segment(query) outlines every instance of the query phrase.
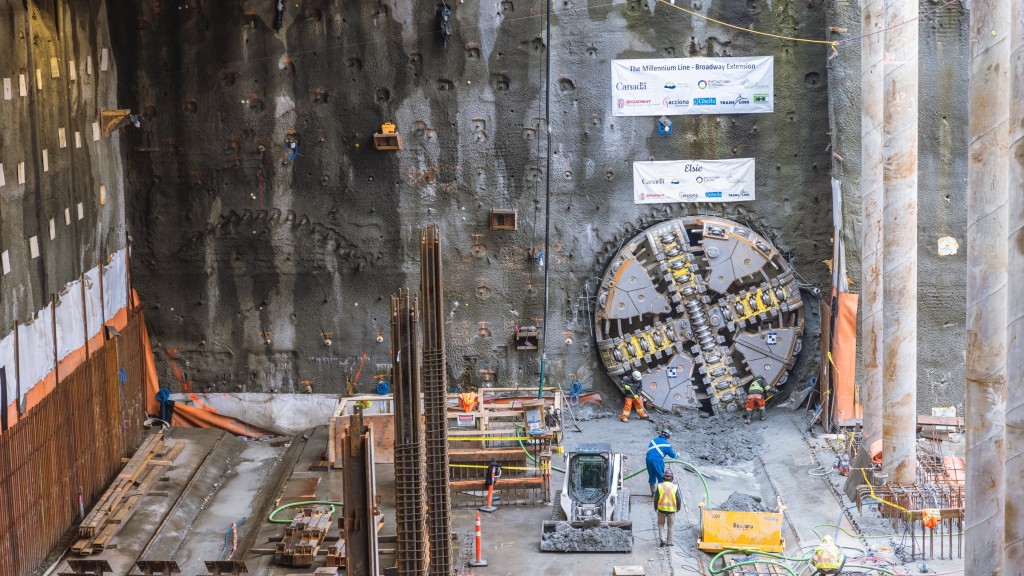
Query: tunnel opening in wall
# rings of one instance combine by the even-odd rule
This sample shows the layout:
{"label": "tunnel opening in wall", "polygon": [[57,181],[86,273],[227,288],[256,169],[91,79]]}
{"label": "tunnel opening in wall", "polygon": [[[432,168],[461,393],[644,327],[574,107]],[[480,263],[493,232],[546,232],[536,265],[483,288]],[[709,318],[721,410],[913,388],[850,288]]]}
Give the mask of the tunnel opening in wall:
{"label": "tunnel opening in wall", "polygon": [[785,385],[802,347],[804,329],[803,304],[794,270],[771,243],[742,224],[716,216],[686,216],[657,223],[628,240],[611,258],[599,285],[593,321],[598,354],[609,376],[616,382],[635,369],[644,375],[644,392],[653,405],[664,410],[698,409],[713,415],[743,410],[747,385],[758,376],[777,391]]}

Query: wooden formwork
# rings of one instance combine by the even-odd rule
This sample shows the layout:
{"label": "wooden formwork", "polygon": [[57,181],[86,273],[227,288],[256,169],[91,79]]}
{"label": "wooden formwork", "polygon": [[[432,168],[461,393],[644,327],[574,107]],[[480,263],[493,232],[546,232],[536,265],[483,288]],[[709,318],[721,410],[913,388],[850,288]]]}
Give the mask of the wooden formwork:
{"label": "wooden formwork", "polygon": [[[545,388],[540,400],[532,396],[519,396],[525,392],[522,388],[485,388],[478,391],[480,401],[469,411],[460,406],[460,395],[450,395],[448,417],[449,458],[451,469],[451,487],[453,494],[458,495],[457,503],[476,505],[484,501],[487,485],[485,480],[489,464],[496,463],[501,467],[501,475],[494,485],[494,491],[501,494],[502,502],[547,502],[550,497],[550,465],[552,446],[560,440],[561,433],[560,424],[557,420],[550,426],[543,422],[545,413],[560,414],[564,401],[558,388]],[[543,432],[530,434],[526,430],[525,409],[541,409]]]}
{"label": "wooden formwork", "polygon": [[[560,423],[545,427],[545,434],[528,435],[525,431],[524,406],[539,403],[532,388],[481,388],[478,393],[483,399],[468,411],[461,408],[459,394],[448,394],[447,413],[451,487],[453,494],[462,495],[461,501],[479,502],[482,497],[478,494],[486,490],[484,476],[488,465],[495,460],[502,468],[502,476],[496,487],[506,501],[547,501],[550,496],[550,462],[552,446],[559,442],[561,434]],[[363,406],[363,423],[373,429],[375,463],[380,464],[394,464],[394,420],[392,395],[371,395],[342,397],[329,421],[326,458],[334,468],[340,467],[341,442],[356,406]],[[541,393],[544,412],[550,410],[552,414],[561,414],[565,403],[558,387],[546,387]]]}

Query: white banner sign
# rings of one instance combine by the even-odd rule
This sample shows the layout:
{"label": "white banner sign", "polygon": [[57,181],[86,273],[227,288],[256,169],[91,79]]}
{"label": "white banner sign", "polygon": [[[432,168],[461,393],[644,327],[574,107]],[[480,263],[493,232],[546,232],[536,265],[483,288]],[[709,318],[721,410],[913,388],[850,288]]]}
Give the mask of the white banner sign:
{"label": "white banner sign", "polygon": [[614,116],[644,116],[714,114],[763,113],[773,112],[773,56],[759,57],[690,58],[627,60],[613,60],[611,64],[612,108]]}
{"label": "white banner sign", "polygon": [[755,163],[753,158],[718,160],[694,160],[633,162],[634,180],[634,204],[646,204],[689,202],[726,202],[751,201],[755,199]]}

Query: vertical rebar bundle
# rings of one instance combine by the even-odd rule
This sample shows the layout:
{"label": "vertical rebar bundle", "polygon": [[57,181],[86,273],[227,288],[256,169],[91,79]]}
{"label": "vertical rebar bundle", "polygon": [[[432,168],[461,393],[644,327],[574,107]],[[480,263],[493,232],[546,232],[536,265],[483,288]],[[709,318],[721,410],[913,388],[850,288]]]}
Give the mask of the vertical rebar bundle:
{"label": "vertical rebar bundle", "polygon": [[1009,83],[1009,56],[1010,0],[991,0],[971,6],[970,14],[970,51],[968,129],[968,179],[966,353],[966,481],[968,506],[965,521],[965,570],[971,574],[1001,574],[1004,521],[1004,493],[1000,488],[1004,481],[1004,463],[1007,321],[1007,210]]}
{"label": "vertical rebar bundle", "polygon": [[883,0],[865,0],[862,9],[861,75],[862,104],[861,139],[862,275],[861,281],[863,396],[863,436],[868,446],[882,436],[882,391],[883,289],[882,266],[883,242],[883,168],[884,36],[878,32],[884,27]]}
{"label": "vertical rebar bundle", "polygon": [[421,232],[421,286],[423,349],[423,386],[425,415],[427,517],[430,551],[429,575],[434,576],[450,576],[453,571],[453,557],[451,545],[451,503],[449,477],[449,460],[446,415],[446,371],[442,259],[441,239],[438,228],[432,225]]}
{"label": "vertical rebar bundle", "polygon": [[1004,496],[1011,496],[1006,499],[1003,568],[1024,566],[1024,507],[1017,496],[1024,491],[1024,394],[1024,296],[1024,194],[1020,194],[1024,186],[1024,2],[1012,2],[1010,45],[1009,127],[1008,228],[1007,343],[1005,437],[1005,456]]}
{"label": "vertical rebar bundle", "polygon": [[883,243],[883,419],[884,465],[891,483],[910,485],[916,481],[917,304],[918,140],[918,0],[884,0],[885,43],[884,88],[886,102],[883,125],[883,191]]}
{"label": "vertical rebar bundle", "polygon": [[424,460],[421,418],[419,348],[417,333],[417,301],[404,288],[392,297],[392,341],[393,353],[392,381],[394,388],[395,440],[396,554],[398,576],[425,576],[428,562],[426,541],[423,475]]}

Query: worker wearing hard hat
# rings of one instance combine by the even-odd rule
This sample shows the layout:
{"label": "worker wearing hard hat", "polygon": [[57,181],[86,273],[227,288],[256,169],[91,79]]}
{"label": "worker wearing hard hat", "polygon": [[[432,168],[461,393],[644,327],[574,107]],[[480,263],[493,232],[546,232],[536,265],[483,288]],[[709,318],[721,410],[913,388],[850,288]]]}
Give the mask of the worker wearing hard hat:
{"label": "worker wearing hard hat", "polygon": [[812,562],[818,574],[822,575],[829,574],[837,574],[841,572],[846,560],[845,556],[834,542],[832,536],[826,535],[822,537],[821,542],[814,552],[812,558]]}
{"label": "worker wearing hard hat", "polygon": [[661,430],[658,437],[651,440],[649,444],[646,456],[646,466],[649,478],[648,478],[652,496],[656,496],[656,486],[665,480],[666,471],[665,466],[665,457],[674,458],[679,458],[669,442],[670,434],[669,430]]}
{"label": "worker wearing hard hat", "polygon": [[[664,471],[664,481],[658,484],[655,499],[655,508],[657,512],[657,523],[660,546],[673,546],[673,540],[672,533],[674,516],[681,506],[681,494],[678,486],[674,484],[674,474],[670,471]],[[667,538],[663,536],[662,527],[667,524]]]}
{"label": "worker wearing hard hat", "polygon": [[638,371],[633,371],[632,374],[623,378],[622,383],[625,395],[624,407],[620,417],[621,422],[627,422],[634,406],[640,419],[648,419],[648,415],[644,408],[641,395],[642,389],[642,374]]}
{"label": "worker wearing hard hat", "polygon": [[750,424],[751,420],[752,412],[755,408],[759,410],[760,414],[760,418],[763,422],[766,418],[765,409],[765,401],[764,397],[769,387],[761,376],[756,376],[750,383],[748,387],[745,406],[745,415],[744,419],[746,424]]}

